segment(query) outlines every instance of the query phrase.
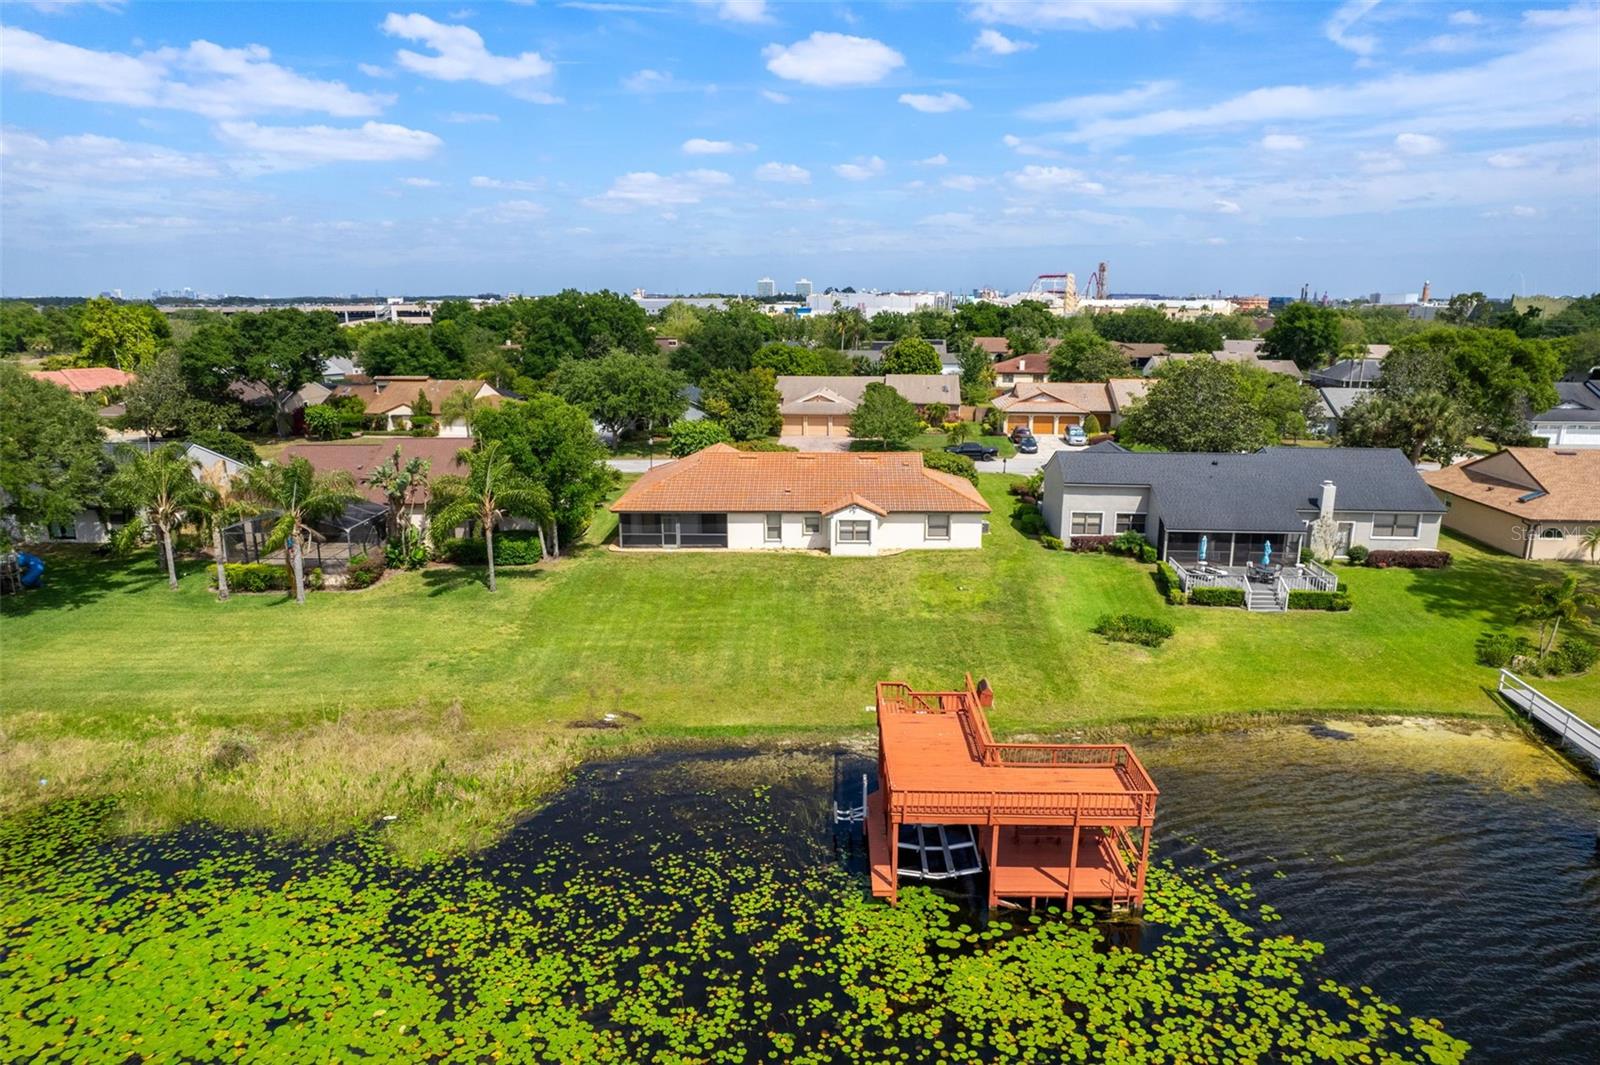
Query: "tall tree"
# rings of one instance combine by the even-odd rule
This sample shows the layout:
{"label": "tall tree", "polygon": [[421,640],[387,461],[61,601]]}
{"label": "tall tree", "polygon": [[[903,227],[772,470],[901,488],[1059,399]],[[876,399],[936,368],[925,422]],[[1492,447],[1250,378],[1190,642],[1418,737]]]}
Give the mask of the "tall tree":
{"label": "tall tree", "polygon": [[615,437],[640,423],[648,430],[668,425],[685,411],[688,402],[684,394],[686,382],[683,375],[667,367],[657,355],[642,356],[618,349],[598,359],[563,361],[556,370],[554,392],[583,409]]}
{"label": "tall tree", "polygon": [[1333,309],[1305,302],[1296,302],[1280,310],[1275,317],[1273,326],[1263,335],[1263,353],[1270,358],[1294,361],[1302,370],[1315,369],[1326,365],[1336,357],[1340,349],[1342,338],[1339,314]]}
{"label": "tall tree", "polygon": [[1441,391],[1419,391],[1400,396],[1379,393],[1356,404],[1341,419],[1338,441],[1342,446],[1396,448],[1405,452],[1413,466],[1425,458],[1448,465],[1465,449],[1469,423],[1459,402]]}
{"label": "tall tree", "polygon": [[480,527],[485,540],[489,592],[496,591],[494,551],[494,532],[501,519],[508,516],[527,518],[541,525],[551,520],[553,514],[549,493],[542,484],[518,470],[497,441],[486,441],[476,449],[460,452],[460,460],[468,466],[467,475],[444,475],[434,482],[429,510],[436,543],[458,526],[474,522]]}
{"label": "tall tree", "polygon": [[135,510],[135,517],[119,530],[115,542],[119,551],[126,551],[153,530],[160,553],[164,560],[170,587],[175,591],[178,587],[173,542],[173,531],[196,516],[204,501],[205,493],[196,476],[196,465],[181,444],[172,443],[149,448],[119,445],[115,453],[116,469],[108,484],[110,496]]}
{"label": "tall tree", "polygon": [[879,441],[886,450],[904,450],[921,429],[921,421],[914,406],[894,389],[882,383],[875,382],[867,385],[862,399],[851,419],[851,435],[862,440]]}
{"label": "tall tree", "polygon": [[1118,430],[1118,440],[1173,451],[1198,452],[1235,452],[1252,450],[1275,442],[1275,425],[1249,401],[1239,366],[1204,357],[1169,363],[1144,398],[1128,412]]}
{"label": "tall tree", "polygon": [[1459,401],[1473,428],[1499,443],[1514,443],[1526,437],[1528,413],[1551,408],[1559,400],[1553,384],[1564,368],[1556,351],[1546,341],[1521,338],[1509,330],[1478,328],[1435,328],[1398,340],[1384,362],[1378,390],[1398,399],[1415,392],[1440,391]]}
{"label": "tall tree", "polygon": [[733,439],[741,441],[761,438],[779,433],[782,423],[774,373],[765,369],[754,369],[744,372],[725,370],[714,371],[704,382],[702,397],[702,409],[726,428]]}
{"label": "tall tree", "polygon": [[120,304],[105,298],[94,298],[85,302],[81,322],[83,339],[82,358],[89,365],[116,366],[128,372],[137,372],[154,360],[158,349],[156,332],[149,317],[134,305]]}
{"label": "tall tree", "polygon": [[994,395],[995,381],[994,364],[987,353],[975,344],[963,340],[958,358],[961,369],[961,386],[962,402],[971,405],[988,404]]}
{"label": "tall tree", "polygon": [[289,419],[283,408],[284,401],[305,384],[321,378],[328,358],[349,354],[349,338],[331,311],[304,312],[291,308],[277,308],[261,312],[239,315],[236,323],[243,355],[238,369],[243,377],[261,383],[275,398],[275,416],[280,434],[288,432]]}
{"label": "tall tree", "polygon": [[516,325],[523,373],[532,378],[540,378],[552,371],[561,360],[573,358],[598,358],[617,347],[643,356],[656,351],[646,312],[631,298],[607,290],[588,293],[569,288],[552,296],[512,301],[511,308]]}
{"label": "tall tree", "polygon": [[210,534],[216,570],[218,599],[225,601],[231,596],[227,575],[224,533],[229,526],[256,515],[261,510],[226,473],[220,463],[202,471],[199,478],[203,494],[192,510]]}
{"label": "tall tree", "polygon": [[884,353],[882,360],[882,372],[886,374],[939,374],[942,370],[940,358],[934,346],[919,337],[908,336],[895,341]]}
{"label": "tall tree", "polygon": [[3,507],[25,537],[38,526],[73,523],[78,513],[101,503],[107,462],[100,426],[93,410],[66,390],[24,374],[12,361],[0,361],[0,495]]}
{"label": "tall tree", "polygon": [[562,540],[575,540],[587,526],[594,511],[615,484],[615,474],[606,464],[607,452],[594,431],[591,419],[584,411],[551,393],[540,393],[523,402],[512,401],[481,411],[473,429],[479,442],[498,441],[518,469],[545,486],[553,509],[551,555],[560,555]]}
{"label": "tall tree", "polygon": [[255,503],[278,514],[264,549],[269,553],[284,548],[292,570],[295,600],[302,605],[305,601],[304,566],[304,545],[312,534],[310,523],[340,515],[359,495],[354,479],[348,472],[340,470],[318,471],[302,456],[281,464],[267,464],[250,470],[244,483],[244,494]]}
{"label": "tall tree", "polygon": [[1091,320],[1094,330],[1106,339],[1114,342],[1131,343],[1165,343],[1171,329],[1171,321],[1162,310],[1152,307],[1136,307],[1120,312],[1094,314]]}
{"label": "tall tree", "polygon": [[124,412],[120,419],[122,426],[140,430],[152,437],[187,434],[200,431],[226,429],[234,423],[234,410],[192,395],[183,373],[180,353],[169,350],[158,357],[142,371],[123,393]]}
{"label": "tall tree", "polygon": [[1131,363],[1119,349],[1096,333],[1083,331],[1071,331],[1056,345],[1049,358],[1049,378],[1053,381],[1097,382],[1130,375],[1132,371]]}
{"label": "tall tree", "polygon": [[850,375],[852,371],[849,361],[839,352],[830,348],[817,348],[783,342],[772,342],[761,347],[751,359],[752,367],[768,369],[781,376],[805,376]]}
{"label": "tall tree", "polygon": [[685,373],[691,381],[701,383],[715,370],[743,371],[751,367],[753,355],[765,344],[776,337],[772,318],[746,305],[735,304],[722,311],[710,312],[692,338],[670,353],[672,367]]}
{"label": "tall tree", "polygon": [[405,458],[402,445],[397,444],[392,456],[369,474],[365,483],[383,492],[388,506],[388,538],[391,543],[397,543],[409,558],[411,524],[407,511],[409,506],[419,493],[426,491],[431,463],[419,457]]}

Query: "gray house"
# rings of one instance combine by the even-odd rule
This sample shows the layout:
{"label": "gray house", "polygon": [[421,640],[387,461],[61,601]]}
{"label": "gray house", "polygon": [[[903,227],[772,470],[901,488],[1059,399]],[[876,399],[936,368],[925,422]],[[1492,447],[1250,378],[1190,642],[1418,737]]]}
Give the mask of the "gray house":
{"label": "gray house", "polygon": [[1106,441],[1080,452],[1058,452],[1045,467],[1043,509],[1049,532],[1062,538],[1140,531],[1188,582],[1232,584],[1255,594],[1250,582],[1257,579],[1272,587],[1272,600],[1282,600],[1290,587],[1322,588],[1331,582],[1326,569],[1298,564],[1302,548],[1310,546],[1313,524],[1326,513],[1335,524],[1338,556],[1357,544],[1373,549],[1436,550],[1444,507],[1400,451],[1385,449],[1271,447],[1248,453],[1136,453]]}
{"label": "gray house", "polygon": [[1543,437],[1551,448],[1600,447],[1600,378],[1581,382],[1558,382],[1555,386],[1559,399],[1557,406],[1533,416],[1530,420],[1531,435]]}

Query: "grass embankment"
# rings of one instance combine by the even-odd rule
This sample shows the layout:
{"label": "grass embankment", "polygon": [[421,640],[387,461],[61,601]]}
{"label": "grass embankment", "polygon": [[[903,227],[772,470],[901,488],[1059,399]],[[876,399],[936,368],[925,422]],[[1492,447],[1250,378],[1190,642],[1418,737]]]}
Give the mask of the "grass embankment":
{"label": "grass embankment", "polygon": [[[175,594],[148,556],[124,563],[54,554],[43,591],[3,601],[4,732],[0,734],[0,813],[59,794],[118,792],[133,824],[168,823],[195,816],[323,834],[387,813],[412,814],[417,849],[455,849],[486,838],[594,746],[678,738],[866,730],[874,681],[892,677],[932,688],[957,684],[967,669],[995,684],[997,731],[1046,733],[1096,727],[1197,727],[1222,716],[1262,713],[1376,712],[1494,716],[1493,671],[1474,664],[1473,643],[1485,628],[1506,622],[1531,585],[1561,569],[1492,555],[1459,540],[1445,543],[1458,559],[1447,571],[1343,569],[1357,604],[1349,614],[1252,615],[1240,610],[1167,607],[1145,567],[1124,559],[1048,552],[1010,528],[1006,477],[983,477],[995,514],[984,551],[849,560],[805,554],[620,553],[592,546],[554,565],[501,573],[499,594],[488,594],[478,572],[444,568],[395,574],[367,592],[314,594],[302,609],[279,595],[214,600],[203,563],[190,563]],[[1088,631],[1100,613],[1128,611],[1168,616],[1177,634],[1155,651],[1106,642]],[[1576,710],[1600,710],[1600,674],[1540,684]],[[565,726],[613,711],[640,717],[624,732],[598,734]],[[590,539],[609,536],[615,518],[601,513]]]}

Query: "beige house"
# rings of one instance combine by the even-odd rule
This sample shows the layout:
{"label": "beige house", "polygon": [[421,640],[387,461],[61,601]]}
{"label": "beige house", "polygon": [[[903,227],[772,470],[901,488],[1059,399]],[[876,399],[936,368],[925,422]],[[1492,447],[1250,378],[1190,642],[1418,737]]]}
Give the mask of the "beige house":
{"label": "beige house", "polygon": [[1075,426],[1082,427],[1092,414],[1102,429],[1112,426],[1115,411],[1111,391],[1107,382],[1059,382],[1039,381],[1016,385],[993,400],[993,406],[1005,414],[1004,430],[1028,429],[1036,435],[1062,435]]}
{"label": "beige house", "polygon": [[851,418],[864,395],[868,384],[883,383],[894,389],[921,411],[931,404],[944,404],[952,413],[961,405],[959,376],[940,374],[889,374],[881,376],[777,376],[776,386],[779,393],[783,435],[849,437]]}
{"label": "beige house", "polygon": [[1036,353],[1007,359],[997,362],[994,366],[996,386],[1003,390],[1017,385],[1044,382],[1048,380],[1049,366],[1049,355],[1042,353]]}
{"label": "beige house", "polygon": [[1424,478],[1447,507],[1444,526],[1478,541],[1524,559],[1582,560],[1588,557],[1581,541],[1586,532],[1600,525],[1600,450],[1559,448],[1555,449],[1516,447],[1479,459],[1427,473]]}
{"label": "beige house", "polygon": [[[460,379],[434,379],[424,376],[402,375],[385,375],[364,379],[353,379],[337,387],[329,398],[358,397],[365,403],[367,420],[376,427],[391,431],[403,430],[410,427],[419,393],[427,397],[431,416],[438,419],[442,403],[454,393],[465,392],[480,401],[495,405],[504,397],[485,381]],[[465,438],[471,435],[465,419],[458,417],[447,422],[440,420],[438,436],[448,438]]]}
{"label": "beige house", "polygon": [[645,473],[610,508],[619,515],[618,544],[621,548],[767,550],[816,550],[838,555],[869,556],[906,549],[981,549],[989,506],[968,479],[925,468],[921,453],[744,452],[720,443]]}

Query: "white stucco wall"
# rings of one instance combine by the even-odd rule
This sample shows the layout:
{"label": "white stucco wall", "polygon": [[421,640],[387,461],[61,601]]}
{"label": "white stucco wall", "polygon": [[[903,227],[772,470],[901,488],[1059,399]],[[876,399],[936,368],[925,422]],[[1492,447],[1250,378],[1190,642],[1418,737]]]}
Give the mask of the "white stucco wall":
{"label": "white stucco wall", "polygon": [[804,531],[804,515],[797,512],[782,513],[782,538],[778,541],[768,541],[765,536],[766,513],[736,513],[728,515],[728,548],[735,550],[791,550],[812,549],[825,550],[827,546],[827,524],[818,517],[818,532],[808,536]]}
{"label": "white stucco wall", "polygon": [[1071,491],[1051,490],[1048,472],[1043,507],[1047,527],[1051,535],[1064,539],[1071,535],[1070,515],[1076,513],[1100,513],[1102,517],[1102,535],[1115,535],[1116,517],[1118,513],[1142,513],[1146,515],[1146,536],[1154,537],[1155,521],[1150,512],[1148,489],[1136,487],[1074,486]]}
{"label": "white stucco wall", "polygon": [[[897,512],[884,518],[861,507],[851,506],[829,516],[809,515],[820,523],[818,533],[807,535],[804,530],[805,513],[787,512],[782,515],[782,540],[766,540],[766,515],[762,513],[736,513],[728,515],[728,546],[730,550],[823,550],[842,556],[873,556],[885,551],[912,549],[978,549],[982,547],[982,528],[986,515],[963,513],[950,514],[950,537],[946,540],[929,540],[926,535],[927,515],[920,512]],[[837,522],[842,521],[869,521],[871,528],[871,542],[866,544],[837,542]]]}
{"label": "white stucco wall", "polygon": [[1421,514],[1416,537],[1378,537],[1373,534],[1374,516],[1373,512],[1351,512],[1335,509],[1336,522],[1349,522],[1352,526],[1351,544],[1365,546],[1372,550],[1437,550],[1442,514]]}

